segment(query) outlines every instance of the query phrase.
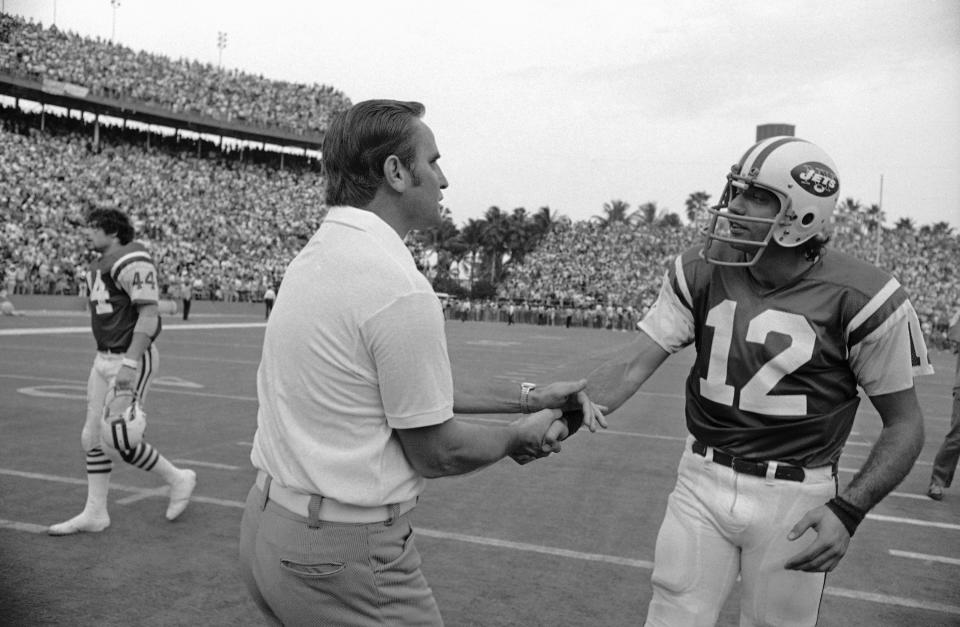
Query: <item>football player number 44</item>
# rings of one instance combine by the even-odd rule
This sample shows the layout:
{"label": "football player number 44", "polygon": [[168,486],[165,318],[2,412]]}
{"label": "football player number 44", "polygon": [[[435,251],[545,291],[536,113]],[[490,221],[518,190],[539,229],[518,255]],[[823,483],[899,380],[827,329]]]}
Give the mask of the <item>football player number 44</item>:
{"label": "football player number 44", "polygon": [[[108,314],[114,312],[113,307],[110,301],[110,295],[102,278],[101,272],[98,270],[95,275],[93,283],[90,288],[90,301],[95,304],[95,312],[98,314]],[[135,296],[137,291],[143,288],[145,283],[150,289],[155,289],[155,278],[153,270],[148,270],[145,275],[141,278],[141,270],[135,270],[130,278],[132,291],[135,292],[130,296]]]}
{"label": "football player number 44", "polygon": [[[802,315],[772,310],[766,310],[749,321],[745,338],[747,342],[763,344],[769,333],[783,334],[791,338],[791,345],[765,363],[740,391],[739,400],[739,409],[768,415],[802,415],[807,413],[807,395],[771,395],[770,393],[782,378],[798,369],[812,357],[817,334]],[[733,324],[737,303],[731,300],[724,300],[709,311],[706,320],[706,326],[712,327],[714,331],[706,378],[700,378],[700,390],[702,396],[716,403],[728,406],[734,406],[734,387],[726,383],[728,372],[730,351],[733,341]]]}
{"label": "football player number 44", "polygon": [[102,279],[101,272],[98,270],[95,275],[93,283],[90,289],[90,301],[95,304],[95,312],[98,314],[105,314],[112,313],[113,309],[112,305],[109,301],[109,293]]}

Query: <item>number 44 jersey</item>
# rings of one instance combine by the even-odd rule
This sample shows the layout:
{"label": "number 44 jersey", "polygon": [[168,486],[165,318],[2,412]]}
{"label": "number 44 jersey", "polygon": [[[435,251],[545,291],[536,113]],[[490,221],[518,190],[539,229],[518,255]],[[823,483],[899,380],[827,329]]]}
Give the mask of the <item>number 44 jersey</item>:
{"label": "number 44 jersey", "polygon": [[[133,241],[91,263],[87,278],[88,283],[93,334],[99,351],[122,352],[129,348],[138,316],[137,305],[157,303],[159,294],[156,269],[151,257],[142,243]],[[159,335],[160,329],[159,324],[151,342]]]}
{"label": "number 44 jersey", "polygon": [[686,419],[689,432],[702,442],[744,459],[775,460],[811,468],[837,462],[854,420],[859,401],[857,387],[861,386],[869,397],[909,389],[916,375],[932,373],[918,319],[904,289],[894,278],[864,262],[836,250],[826,250],[812,267],[788,284],[770,290],[757,283],[747,268],[708,264],[700,258],[698,247],[680,254],[665,275],[658,299],[639,327],[671,354],[694,342],[697,356],[686,383]]}

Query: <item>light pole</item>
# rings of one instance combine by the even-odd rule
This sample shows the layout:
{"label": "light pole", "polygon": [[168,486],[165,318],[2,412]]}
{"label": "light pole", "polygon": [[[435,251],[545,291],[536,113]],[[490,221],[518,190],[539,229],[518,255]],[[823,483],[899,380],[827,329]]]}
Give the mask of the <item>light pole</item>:
{"label": "light pole", "polygon": [[217,37],[218,57],[218,70],[221,66],[222,62],[222,56],[223,50],[227,45],[227,33],[222,31],[218,31]]}
{"label": "light pole", "polygon": [[113,13],[111,36],[111,42],[113,42],[115,37],[116,13],[116,9],[121,5],[120,0],[109,0],[112,7],[112,15]]}

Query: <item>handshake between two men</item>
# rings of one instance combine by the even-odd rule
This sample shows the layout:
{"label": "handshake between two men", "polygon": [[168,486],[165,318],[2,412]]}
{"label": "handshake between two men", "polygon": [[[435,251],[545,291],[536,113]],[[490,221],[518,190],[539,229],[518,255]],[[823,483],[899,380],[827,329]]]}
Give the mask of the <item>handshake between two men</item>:
{"label": "handshake between two men", "polygon": [[522,391],[521,410],[525,413],[510,425],[520,432],[518,443],[509,456],[521,465],[560,451],[562,441],[584,426],[592,433],[599,428],[608,428],[604,414],[606,408],[591,401],[586,392],[587,379],[577,381],[554,382],[543,387],[531,387]]}

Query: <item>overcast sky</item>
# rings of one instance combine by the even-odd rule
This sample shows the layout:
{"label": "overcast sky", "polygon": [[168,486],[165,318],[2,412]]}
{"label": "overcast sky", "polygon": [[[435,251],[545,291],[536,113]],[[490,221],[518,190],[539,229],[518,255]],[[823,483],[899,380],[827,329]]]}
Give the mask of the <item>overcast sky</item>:
{"label": "overcast sky", "polygon": [[450,186],[444,198],[458,225],[496,205],[506,212],[522,206],[533,212],[544,205],[577,221],[602,213],[603,203],[619,198],[635,208],[646,201],[682,215],[689,193],[704,190],[717,200],[729,168],[753,142],[757,123],[794,123],[797,136],[819,143],[838,163],[842,198],[852,197],[866,205],[881,203],[890,226],[901,217],[912,217],[918,226],[943,220],[960,229],[960,3],[956,0],[741,0],[734,2],[675,0],[507,1],[405,0],[323,1],[121,0],[115,11],[109,0],[1,0],[4,10],[89,36],[109,38],[136,49],[218,63],[217,32],[228,33],[222,65],[289,81],[330,84],[355,102],[370,98],[416,99],[427,105],[426,123],[434,130]]}

